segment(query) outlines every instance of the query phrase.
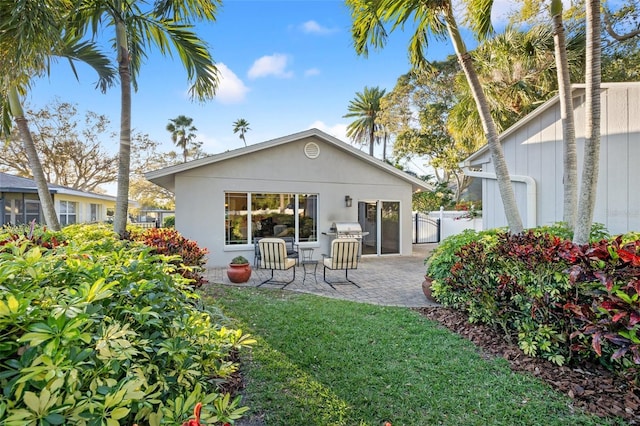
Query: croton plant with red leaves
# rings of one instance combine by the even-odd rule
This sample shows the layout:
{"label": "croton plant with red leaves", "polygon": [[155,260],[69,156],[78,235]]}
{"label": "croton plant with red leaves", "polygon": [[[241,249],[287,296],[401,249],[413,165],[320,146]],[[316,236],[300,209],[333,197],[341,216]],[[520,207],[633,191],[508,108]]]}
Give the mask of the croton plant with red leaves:
{"label": "croton plant with red leaves", "polygon": [[467,242],[441,258],[439,268],[450,259],[448,274],[437,279],[433,285],[434,293],[439,303],[466,311],[472,322],[481,322],[499,328],[512,339],[516,340],[525,353],[546,358],[556,363],[577,362],[587,360],[598,361],[610,369],[621,372],[635,381],[640,382],[640,241],[630,235],[579,246],[568,240],[537,230],[530,230],[518,235],[504,232],[479,234],[479,238],[471,240],[466,235]]}
{"label": "croton plant with red leaves", "polygon": [[575,316],[577,329],[570,336],[573,341],[572,350],[583,354],[591,349],[600,357],[621,363],[627,367],[640,364],[640,241],[634,241],[622,244],[622,236],[610,241],[602,241],[590,246],[576,247],[568,256],[575,260],[570,271],[570,280],[583,290],[586,297],[576,303],[567,302],[564,308]]}
{"label": "croton plant with red leaves", "polygon": [[[152,248],[155,253],[165,255],[179,255],[181,260],[175,262],[178,272],[186,278],[193,280],[191,284],[195,287],[199,287],[207,282],[202,273],[203,267],[206,263],[206,256],[209,250],[198,246],[197,242],[186,238],[173,228],[151,228],[138,235],[133,236],[134,240],[139,241]],[[183,265],[187,265],[186,269]]]}

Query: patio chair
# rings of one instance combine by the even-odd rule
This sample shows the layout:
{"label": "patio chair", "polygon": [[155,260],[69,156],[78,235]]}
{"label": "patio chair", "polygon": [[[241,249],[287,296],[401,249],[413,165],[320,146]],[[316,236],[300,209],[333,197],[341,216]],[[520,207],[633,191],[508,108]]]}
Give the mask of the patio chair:
{"label": "patio chair", "polygon": [[263,238],[261,237],[253,237],[254,249],[254,268],[258,268],[260,264],[260,256],[259,241]]}
{"label": "patio chair", "polygon": [[[296,261],[297,260],[287,257],[286,242],[281,238],[263,238],[258,241],[260,259],[259,260],[259,267],[262,269],[271,269],[271,277],[258,285],[258,287],[264,284],[279,284],[283,285],[282,289],[295,280],[296,268],[295,269]],[[278,281],[274,280],[274,270],[287,270],[289,269],[293,269],[293,275],[291,281]]]}
{"label": "patio chair", "polygon": [[[331,244],[331,251],[330,256],[323,254],[323,280],[335,289],[334,284],[352,284],[359,288],[360,286],[348,278],[348,270],[353,269],[357,269],[359,257],[360,240],[351,238],[335,238]],[[327,269],[334,270],[345,270],[345,281],[327,281],[326,274]]]}
{"label": "patio chair", "polygon": [[285,236],[281,237],[278,237],[284,240],[286,244],[287,253],[287,257],[291,258],[296,259],[296,263],[299,264],[299,254],[297,248],[297,244],[295,244],[295,238],[290,236]]}

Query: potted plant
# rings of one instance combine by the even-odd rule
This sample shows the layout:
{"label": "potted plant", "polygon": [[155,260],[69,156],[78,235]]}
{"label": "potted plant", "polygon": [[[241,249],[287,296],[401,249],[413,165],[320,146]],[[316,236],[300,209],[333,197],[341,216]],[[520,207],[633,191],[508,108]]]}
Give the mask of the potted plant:
{"label": "potted plant", "polygon": [[248,281],[251,275],[251,267],[248,260],[242,256],[236,256],[231,261],[227,270],[227,275],[230,281],[234,283],[244,283]]}

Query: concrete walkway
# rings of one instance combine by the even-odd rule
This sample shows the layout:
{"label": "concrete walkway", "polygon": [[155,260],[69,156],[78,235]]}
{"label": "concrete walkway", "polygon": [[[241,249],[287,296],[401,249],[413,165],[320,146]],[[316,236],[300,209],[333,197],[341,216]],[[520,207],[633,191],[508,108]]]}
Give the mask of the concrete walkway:
{"label": "concrete walkway", "polygon": [[[296,266],[296,279],[284,289],[291,291],[314,294],[327,297],[380,305],[412,307],[435,306],[424,295],[421,286],[426,270],[424,260],[436,244],[422,244],[413,246],[413,256],[397,256],[363,257],[356,270],[350,270],[348,274],[349,278],[360,286],[359,288],[351,284],[337,284],[334,289],[323,281],[323,268],[320,260],[314,277],[312,271],[313,267],[307,266],[307,272],[311,272],[305,275],[302,266]],[[232,284],[226,275],[226,268],[214,268],[208,270],[208,280],[213,283],[219,283],[238,286],[256,286],[270,276],[270,270],[253,269],[250,281],[244,284]],[[335,271],[327,270],[327,279],[331,281],[339,281],[344,280],[344,271]],[[293,273],[289,271],[275,271],[275,279],[288,281]],[[260,288],[281,288],[280,285],[265,284]]]}

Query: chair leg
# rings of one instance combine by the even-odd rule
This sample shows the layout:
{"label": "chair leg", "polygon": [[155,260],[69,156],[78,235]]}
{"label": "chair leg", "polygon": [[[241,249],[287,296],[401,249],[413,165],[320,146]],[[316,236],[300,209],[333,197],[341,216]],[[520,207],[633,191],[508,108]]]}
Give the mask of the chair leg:
{"label": "chair leg", "polygon": [[361,287],[356,283],[348,278],[348,269],[345,269],[345,277],[346,281],[347,281],[352,284],[359,288]]}
{"label": "chair leg", "polygon": [[257,287],[259,287],[263,285],[268,283],[271,284],[276,284],[283,285],[283,289],[288,285],[294,281],[295,281],[296,275],[296,270],[295,266],[289,269],[293,269],[293,275],[291,280],[284,282],[286,281],[278,281],[274,280],[274,269],[271,269],[271,277],[268,279],[260,283]]}
{"label": "chair leg", "polygon": [[327,280],[326,275],[326,270],[329,269],[325,266],[324,265],[323,274],[323,280],[328,284],[334,289],[335,289],[334,284],[352,284],[359,288],[361,288],[358,284],[348,278],[348,269],[345,269],[345,277],[346,281],[342,282],[331,281]]}
{"label": "chair leg", "polygon": [[271,277],[264,281],[257,285],[259,286],[256,287],[259,287],[273,280],[274,276],[274,271],[272,268],[271,273]]}
{"label": "chair leg", "polygon": [[325,265],[323,268],[323,278],[324,282],[325,282],[330,285],[330,287],[334,289],[335,291],[335,288],[331,282],[326,279],[326,272],[327,268]]}

